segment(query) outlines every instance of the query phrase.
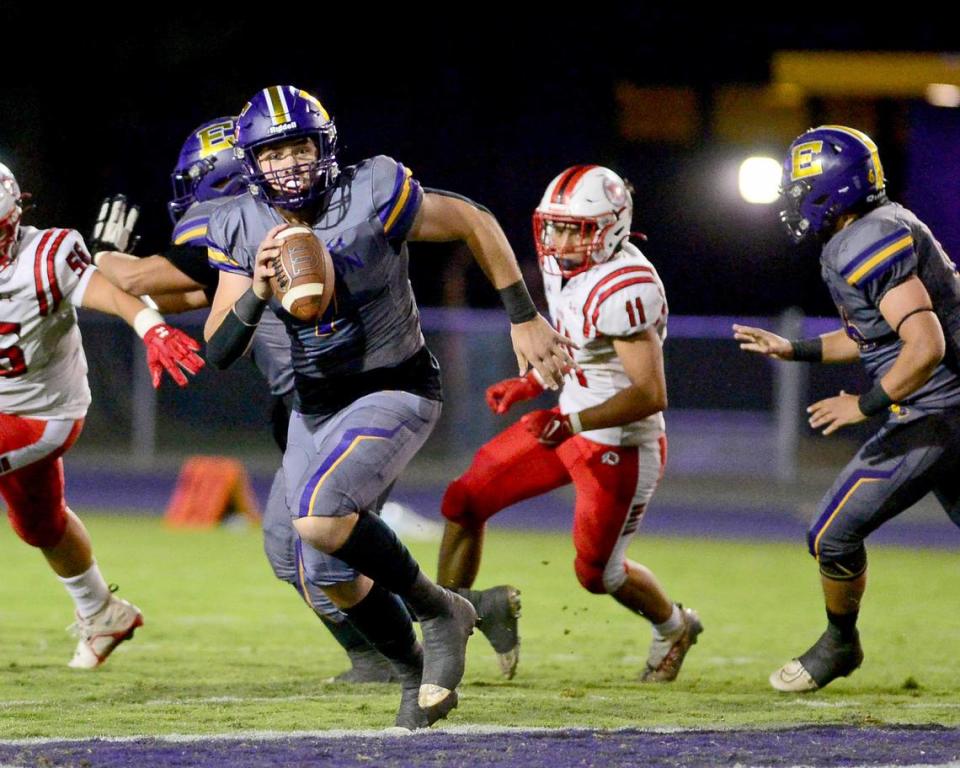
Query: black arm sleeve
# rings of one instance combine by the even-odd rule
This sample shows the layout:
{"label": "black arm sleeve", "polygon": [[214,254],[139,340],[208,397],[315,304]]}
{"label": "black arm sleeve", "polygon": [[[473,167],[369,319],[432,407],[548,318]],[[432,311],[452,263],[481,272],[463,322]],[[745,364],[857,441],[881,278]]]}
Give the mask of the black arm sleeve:
{"label": "black arm sleeve", "polygon": [[206,248],[198,246],[186,245],[172,245],[162,254],[172,265],[191,279],[200,284],[208,300],[212,302],[219,280],[219,270],[211,266],[208,260]]}
{"label": "black arm sleeve", "polygon": [[249,326],[244,324],[231,309],[213,335],[207,343],[205,357],[208,362],[218,369],[225,369],[242,356],[254,334],[256,326]]}
{"label": "black arm sleeve", "polygon": [[254,294],[251,287],[238,299],[207,343],[206,352],[206,359],[218,369],[225,369],[243,355],[252,338],[266,303]]}

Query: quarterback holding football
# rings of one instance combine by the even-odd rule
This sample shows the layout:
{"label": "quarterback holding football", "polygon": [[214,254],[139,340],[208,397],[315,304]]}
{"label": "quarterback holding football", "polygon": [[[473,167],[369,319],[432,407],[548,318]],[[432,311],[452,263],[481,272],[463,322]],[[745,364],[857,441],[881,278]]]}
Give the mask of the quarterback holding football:
{"label": "quarterback holding football", "polygon": [[[457,687],[464,671],[466,641],[477,619],[470,602],[430,582],[402,543],[376,514],[396,478],[428,437],[439,417],[442,396],[437,362],[425,344],[408,275],[407,240],[465,241],[501,294],[510,317],[518,361],[525,371],[528,360],[552,383],[569,360],[568,341],[550,327],[533,306],[506,238],[490,211],[457,194],[423,188],[407,167],[382,154],[342,168],[337,159],[337,132],[332,119],[317,97],[295,86],[277,84],[255,93],[236,119],[236,147],[250,189],[211,214],[208,232],[210,262],[222,271],[205,330],[209,360],[223,368],[241,355],[268,305],[283,322],[290,338],[297,399],[291,418],[284,464],[286,498],[301,545],[303,572],[318,585],[364,637],[393,664],[403,689],[396,724],[410,729],[428,726],[458,705]],[[307,226],[330,252],[335,272],[334,292],[321,317],[304,320],[287,310],[272,289],[286,231],[293,226]],[[408,606],[420,622],[424,643],[416,641]]]}

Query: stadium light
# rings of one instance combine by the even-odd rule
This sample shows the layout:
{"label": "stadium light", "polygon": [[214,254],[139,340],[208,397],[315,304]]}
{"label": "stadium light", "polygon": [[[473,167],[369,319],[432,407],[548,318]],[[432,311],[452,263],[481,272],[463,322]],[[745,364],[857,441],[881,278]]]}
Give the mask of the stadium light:
{"label": "stadium light", "polygon": [[925,94],[927,102],[934,106],[952,108],[960,107],[960,87],[954,84],[938,83],[933,83],[926,87]]}
{"label": "stadium light", "polygon": [[756,156],[747,158],[741,163],[739,171],[739,190],[742,197],[746,202],[757,204],[768,204],[777,200],[781,174],[780,164],[775,158]]}

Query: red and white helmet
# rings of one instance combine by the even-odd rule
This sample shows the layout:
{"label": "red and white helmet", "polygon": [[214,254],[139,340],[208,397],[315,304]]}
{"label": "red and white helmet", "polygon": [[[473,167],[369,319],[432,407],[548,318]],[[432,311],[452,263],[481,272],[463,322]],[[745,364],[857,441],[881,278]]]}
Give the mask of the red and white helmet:
{"label": "red and white helmet", "polygon": [[[628,186],[620,176],[607,168],[595,165],[581,165],[568,168],[551,181],[533,217],[535,243],[541,267],[546,272],[571,277],[611,258],[629,237],[632,218],[632,200]],[[552,231],[556,225],[579,226],[580,236],[577,243],[566,246],[561,253],[553,242]]]}
{"label": "red and white helmet", "polygon": [[4,268],[10,264],[13,260],[19,232],[20,221],[22,214],[21,200],[22,196],[16,179],[8,167],[0,163],[0,269]]}

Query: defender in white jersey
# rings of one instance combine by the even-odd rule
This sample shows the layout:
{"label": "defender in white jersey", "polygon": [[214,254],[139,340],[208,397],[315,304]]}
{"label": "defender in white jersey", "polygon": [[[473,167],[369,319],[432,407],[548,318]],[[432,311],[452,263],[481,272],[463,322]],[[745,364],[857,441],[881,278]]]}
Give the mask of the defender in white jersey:
{"label": "defender in white jersey", "polygon": [[129,638],[144,621],[138,608],[112,595],[93,558],[90,539],[81,521],[65,504],[62,456],[78,438],[90,400],[86,363],[74,308],[84,306],[119,316],[136,329],[146,345],[154,386],[158,386],[163,368],[182,386],[187,381],[179,366],[195,374],[204,362],[194,353],[200,347],[193,339],[166,325],[158,313],[106,281],[93,266],[81,237],[74,230],[21,227],[21,194],[16,179],[6,166],[0,164],[0,491],[7,503],[10,523],[21,540],[40,549],[76,604],[78,644],[69,667],[92,668],[100,665],[120,642]]}
{"label": "defender in white jersey", "polygon": [[[697,613],[672,602],[649,569],[624,557],[664,469],[666,442],[662,412],[667,403],[662,354],[668,311],[664,288],[654,267],[629,240],[633,205],[627,185],[617,174],[603,167],[587,165],[567,169],[551,182],[534,216],[534,231],[551,317],[557,330],[579,345],[573,356],[579,368],[566,376],[557,409],[532,411],[478,450],[469,470],[448,487],[442,504],[447,523],[440,553],[438,583],[481,601],[485,593],[469,591],[479,568],[486,519],[508,506],[572,482],[576,490],[573,531],[576,550],[575,571],[582,586],[594,594],[606,594],[652,622],[654,635],[642,681],[663,682],[675,680],[687,651],[703,629]],[[489,607],[479,627],[495,647],[503,674],[512,678],[518,661],[519,639],[516,627],[519,605],[516,588],[499,587],[499,612]],[[493,384],[487,391],[487,404],[500,415],[514,404],[540,395],[545,390],[534,374]]]}

